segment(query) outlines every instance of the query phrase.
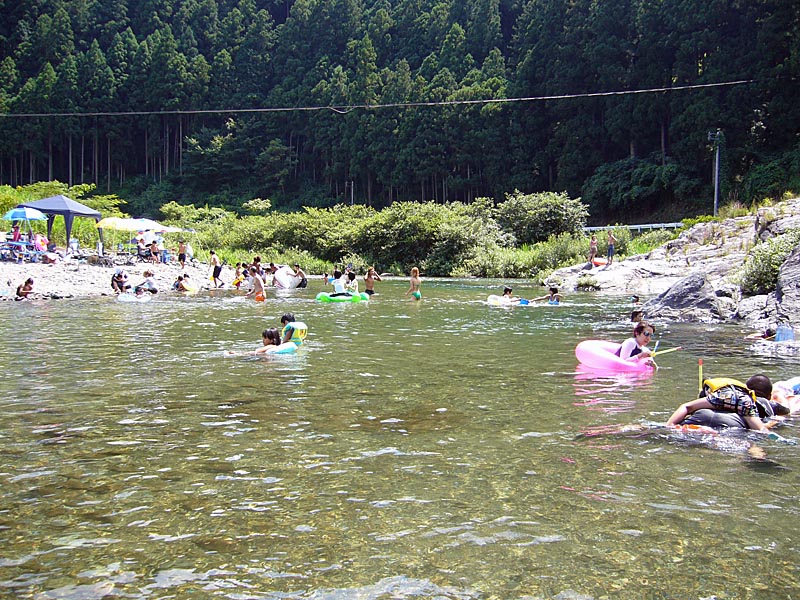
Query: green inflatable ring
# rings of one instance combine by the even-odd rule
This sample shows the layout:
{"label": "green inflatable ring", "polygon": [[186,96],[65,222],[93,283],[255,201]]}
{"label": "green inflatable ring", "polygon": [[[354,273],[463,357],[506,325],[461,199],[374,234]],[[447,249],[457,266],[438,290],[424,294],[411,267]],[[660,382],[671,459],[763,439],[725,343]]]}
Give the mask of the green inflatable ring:
{"label": "green inflatable ring", "polygon": [[319,292],[316,297],[317,301],[325,303],[334,302],[360,302],[369,300],[369,296],[363,292],[357,294],[338,296],[333,296],[329,293],[325,292]]}

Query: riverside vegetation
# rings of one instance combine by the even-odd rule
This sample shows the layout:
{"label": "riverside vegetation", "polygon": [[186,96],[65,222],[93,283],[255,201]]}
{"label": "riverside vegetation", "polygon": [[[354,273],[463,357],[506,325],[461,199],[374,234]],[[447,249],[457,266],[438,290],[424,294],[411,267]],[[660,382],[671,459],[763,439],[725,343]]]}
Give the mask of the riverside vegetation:
{"label": "riverside vegetation", "polygon": [[[351,264],[362,273],[367,265],[375,265],[379,271],[402,275],[418,265],[426,276],[447,276],[537,279],[545,283],[558,269],[586,263],[590,242],[583,230],[587,216],[587,205],[562,193],[523,194],[516,191],[499,204],[485,198],[470,203],[428,203],[398,202],[380,210],[360,205],[339,205],[329,208],[308,208],[292,213],[273,211],[267,201],[255,201],[243,204],[251,214],[245,216],[217,207],[184,206],[172,201],[161,208],[163,222],[195,231],[171,236],[191,236],[198,260],[205,261],[211,248],[228,264],[250,260],[256,253],[268,261],[287,264],[300,263],[307,273],[331,272],[334,265]],[[735,282],[746,296],[775,290],[779,266],[800,239],[796,230],[790,229],[754,245],[752,232],[741,231],[737,249],[747,252],[747,259]],[[617,257],[646,255],[696,226],[711,223],[697,231],[727,231],[713,225],[730,217],[753,216],[758,207],[723,206],[718,217],[701,217],[684,221],[684,229],[676,231],[657,230],[634,236],[623,226],[614,226]],[[104,216],[122,215],[123,200],[113,195],[92,195],[93,185],[69,186],[57,181],[15,188],[0,185],[0,210],[4,211],[23,201],[63,193],[101,211]],[[73,231],[83,246],[94,247],[97,237],[93,221],[77,218]],[[795,204],[779,203],[764,212],[770,201],[764,201],[760,207],[763,215],[780,214]],[[590,273],[583,273],[575,287],[600,289]],[[60,245],[65,245],[63,226],[59,218],[53,236]],[[711,233],[702,233],[699,246],[713,247]],[[605,253],[606,236],[599,235],[600,256]],[[33,222],[32,228],[43,229],[45,224]],[[763,217],[762,228],[770,218]]]}

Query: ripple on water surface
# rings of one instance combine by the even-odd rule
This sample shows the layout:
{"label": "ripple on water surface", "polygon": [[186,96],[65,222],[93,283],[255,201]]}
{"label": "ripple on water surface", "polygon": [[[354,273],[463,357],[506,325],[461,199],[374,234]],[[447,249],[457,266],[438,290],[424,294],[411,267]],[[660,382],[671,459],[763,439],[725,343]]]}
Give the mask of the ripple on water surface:
{"label": "ripple on water surface", "polygon": [[[677,436],[646,424],[662,422],[677,404],[696,395],[698,358],[704,358],[707,374],[740,374],[743,364],[779,378],[796,374],[791,358],[752,356],[733,327],[658,326],[663,345],[685,347],[661,359],[659,370],[644,377],[589,373],[577,368],[573,347],[585,338],[621,339],[629,334],[628,302],[572,293],[561,307],[537,306],[510,310],[487,306],[484,299],[503,282],[425,280],[421,302],[402,298],[408,282],[381,282],[378,295],[368,303],[325,305],[312,301],[316,290],[271,297],[259,305],[226,290],[183,299],[161,294],[146,305],[105,300],[0,304],[5,321],[14,324],[14,335],[0,338],[0,358],[7,367],[0,381],[0,544],[0,587],[10,597],[59,598],[129,597],[316,598],[657,597],[678,591],[685,597],[789,598],[800,582],[794,569],[765,573],[762,564],[796,564],[798,448],[748,436]],[[311,327],[305,349],[287,357],[226,356],[258,347],[261,333],[290,310]],[[725,557],[727,569],[709,571],[708,556]],[[522,296],[539,295],[537,286],[513,285]],[[768,458],[751,459],[752,446],[760,446]],[[795,438],[796,426],[790,421],[781,432]]]}

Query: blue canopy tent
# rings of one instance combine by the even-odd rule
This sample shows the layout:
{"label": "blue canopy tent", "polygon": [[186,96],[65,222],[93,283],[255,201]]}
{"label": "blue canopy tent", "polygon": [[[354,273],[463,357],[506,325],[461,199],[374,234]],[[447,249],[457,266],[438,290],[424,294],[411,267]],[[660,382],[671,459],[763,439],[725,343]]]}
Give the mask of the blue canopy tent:
{"label": "blue canopy tent", "polygon": [[75,217],[85,217],[94,218],[97,223],[101,218],[101,213],[69,198],[62,195],[59,195],[39,200],[21,204],[18,206],[34,208],[44,213],[48,216],[47,227],[47,236],[49,240],[52,235],[52,228],[55,217],[59,215],[63,216],[65,223],[67,245],[69,245],[73,221]]}

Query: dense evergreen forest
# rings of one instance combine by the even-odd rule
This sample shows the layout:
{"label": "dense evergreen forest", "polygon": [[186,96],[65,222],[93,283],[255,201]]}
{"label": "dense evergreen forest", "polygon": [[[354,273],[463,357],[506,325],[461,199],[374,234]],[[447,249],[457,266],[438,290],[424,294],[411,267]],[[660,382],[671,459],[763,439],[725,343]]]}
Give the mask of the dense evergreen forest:
{"label": "dense evergreen forest", "polygon": [[157,208],[171,200],[245,211],[244,204],[260,197],[281,210],[355,203],[381,208],[398,201],[471,202],[484,196],[501,202],[511,192],[561,191],[588,204],[591,222],[631,221],[712,211],[715,150],[719,149],[721,203],[746,202],[800,188],[800,2],[791,0],[256,0],[0,0],[0,184],[20,185],[53,179],[72,184],[95,183],[99,193],[115,193],[128,200],[130,213],[157,215]]}

